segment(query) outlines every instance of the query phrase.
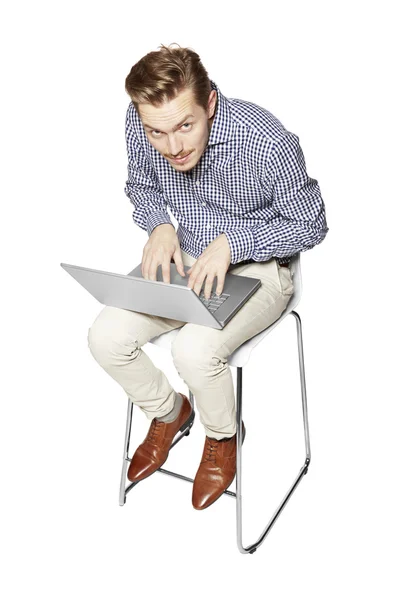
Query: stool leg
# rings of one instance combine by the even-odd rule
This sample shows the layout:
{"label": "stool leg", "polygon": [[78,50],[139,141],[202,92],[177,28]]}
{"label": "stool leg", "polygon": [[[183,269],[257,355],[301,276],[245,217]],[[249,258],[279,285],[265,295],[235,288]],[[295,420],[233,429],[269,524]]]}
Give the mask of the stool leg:
{"label": "stool leg", "polygon": [[302,478],[307,473],[311,458],[308,419],[305,374],[301,319],[295,311],[290,312],[296,320],[301,390],[302,399],[304,434],[305,439],[306,455],[305,462],[291,487],[280,504],[266,527],[256,542],[246,547],[242,545],[242,497],[241,493],[242,479],[242,429],[240,425],[242,421],[242,368],[237,366],[237,407],[236,411],[237,419],[237,439],[236,480],[236,512],[237,544],[240,552],[245,554],[250,553],[254,553],[264,540],[279,516],[294,491]]}
{"label": "stool leg", "polygon": [[297,332],[298,349],[299,365],[303,412],[303,419],[305,440],[306,452],[306,458],[309,464],[311,460],[310,440],[309,436],[308,413],[307,405],[306,384],[305,376],[304,355],[303,347],[302,328],[300,316],[294,311],[290,312],[296,320]]}
{"label": "stool leg", "polygon": [[119,501],[119,505],[122,506],[125,504],[126,498],[126,481],[127,471],[130,463],[128,453],[129,455],[129,449],[131,430],[132,421],[133,403],[128,396],[126,428],[124,446],[123,462],[121,478],[120,486]]}

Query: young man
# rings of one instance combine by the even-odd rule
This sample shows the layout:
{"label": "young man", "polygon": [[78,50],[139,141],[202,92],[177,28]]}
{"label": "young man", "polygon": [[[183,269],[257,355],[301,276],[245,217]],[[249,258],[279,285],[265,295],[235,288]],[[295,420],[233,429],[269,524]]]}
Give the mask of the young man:
{"label": "young man", "polygon": [[[204,284],[204,295],[209,298],[215,277],[217,294],[222,294],[226,272],[258,278],[263,284],[222,330],[105,306],[89,330],[88,343],[94,358],[123,388],[131,399],[152,421],[146,438],[133,455],[128,473],[130,481],[139,481],[151,475],[166,461],[174,436],[195,416],[185,394],[175,392],[162,371],[155,366],[141,348],[152,338],[175,328],[181,328],[173,343],[172,356],[178,372],[194,395],[206,436],[202,457],[193,485],[192,502],[195,509],[204,509],[217,500],[233,481],[236,469],[236,430],[234,390],[228,359],[235,349],[279,318],[294,291],[289,266],[290,256],[321,243],[327,232],[324,204],[317,181],[308,177],[298,137],[289,131],[267,110],[247,101],[225,97],[208,75],[196,53],[189,49],[161,46],[159,51],[151,52],[134,65],[126,79],[126,90],[131,99],[126,116],[126,139],[129,164],[125,192],[134,206],[133,221],[148,233],[149,238],[143,250],[142,271],[146,279],[156,280],[157,266],[162,265],[163,281],[170,283],[170,262],[174,261],[179,273],[184,276],[183,264],[190,266],[187,285],[199,294]],[[177,233],[167,212],[168,206],[178,222]]]}

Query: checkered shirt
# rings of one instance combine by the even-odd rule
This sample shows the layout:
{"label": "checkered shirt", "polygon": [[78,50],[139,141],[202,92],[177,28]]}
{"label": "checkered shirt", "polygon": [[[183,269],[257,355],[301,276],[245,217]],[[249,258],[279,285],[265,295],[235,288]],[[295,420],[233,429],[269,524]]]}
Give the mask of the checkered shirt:
{"label": "checkered shirt", "polygon": [[225,233],[230,247],[232,264],[247,261],[265,261],[275,256],[280,264],[288,262],[295,253],[310,249],[324,239],[328,231],[324,204],[317,181],[307,176],[305,161],[298,136],[286,130],[280,121],[267,110],[253,103],[239,99],[225,97],[212,79],[211,86],[217,93],[217,106],[207,145],[198,163],[189,171],[177,171],[169,163],[149,142],[139,116],[131,101],[127,109],[125,130],[128,159],[128,177],[124,190],[134,207],[133,222],[150,234],[157,225],[171,222],[168,207],[178,223],[177,233],[181,249],[196,259],[219,234]]}

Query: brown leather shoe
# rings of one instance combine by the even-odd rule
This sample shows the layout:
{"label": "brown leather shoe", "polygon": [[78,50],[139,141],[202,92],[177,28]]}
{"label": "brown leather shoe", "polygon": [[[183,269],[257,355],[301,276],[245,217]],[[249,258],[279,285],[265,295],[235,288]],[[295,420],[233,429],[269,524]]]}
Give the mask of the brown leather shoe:
{"label": "brown leather shoe", "polygon": [[139,445],[132,458],[127,476],[130,481],[135,482],[142,480],[154,473],[168,459],[169,450],[174,438],[178,431],[184,431],[194,419],[195,413],[187,397],[182,393],[183,401],[181,409],[177,419],[169,423],[165,423],[155,418],[152,421],[147,435],[144,441]]}
{"label": "brown leather shoe", "polygon": [[[206,436],[202,458],[193,484],[192,501],[193,507],[198,510],[205,509],[218,499],[231,484],[236,474],[236,433],[233,437],[217,440]],[[242,442],[243,444],[246,432],[244,424],[242,423],[243,433]]]}

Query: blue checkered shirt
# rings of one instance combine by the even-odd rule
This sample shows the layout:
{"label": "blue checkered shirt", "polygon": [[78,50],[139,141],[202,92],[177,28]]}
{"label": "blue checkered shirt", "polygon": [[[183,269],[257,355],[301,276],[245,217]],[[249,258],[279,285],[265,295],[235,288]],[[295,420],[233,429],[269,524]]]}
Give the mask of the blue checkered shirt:
{"label": "blue checkered shirt", "polygon": [[217,91],[217,104],[207,146],[195,167],[185,172],[176,171],[169,163],[149,142],[139,116],[131,101],[126,112],[126,139],[128,159],[128,179],[124,190],[134,207],[132,216],[135,223],[150,234],[157,225],[171,222],[168,207],[178,223],[177,235],[182,249],[196,259],[221,232],[226,235],[230,247],[232,264],[244,261],[265,261],[275,256],[280,264],[288,262],[295,253],[310,249],[322,241],[328,232],[324,204],[317,181],[307,175],[305,162],[298,136],[286,130],[279,120],[265,109],[251,102],[224,96],[212,80],[211,87]]}

